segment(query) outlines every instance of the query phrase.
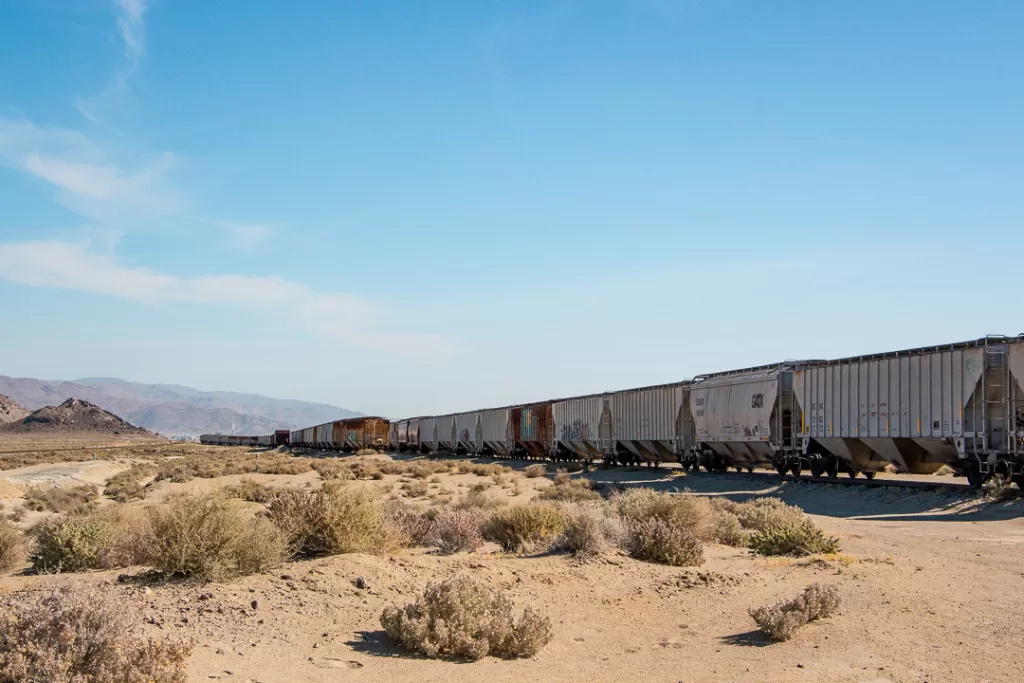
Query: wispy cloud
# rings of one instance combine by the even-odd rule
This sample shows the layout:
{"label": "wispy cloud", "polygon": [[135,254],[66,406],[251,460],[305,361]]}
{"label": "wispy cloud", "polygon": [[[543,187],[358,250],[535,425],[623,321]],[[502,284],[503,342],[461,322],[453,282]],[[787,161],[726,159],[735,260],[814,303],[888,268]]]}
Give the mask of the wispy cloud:
{"label": "wispy cloud", "polygon": [[455,340],[447,336],[390,330],[384,323],[386,311],[377,303],[348,294],[313,292],[305,285],[278,277],[259,277],[232,275],[181,277],[156,271],[150,268],[124,265],[111,254],[91,251],[87,242],[50,241],[0,243],[0,278],[22,285],[79,291],[118,297],[151,306],[182,304],[233,305],[283,310],[294,324],[349,347],[437,360],[449,358],[459,351]]}
{"label": "wispy cloud", "polygon": [[236,251],[249,251],[274,236],[275,230],[270,226],[263,224],[257,224],[227,221],[215,221],[215,225],[224,230],[227,236],[227,246]]}
{"label": "wispy cloud", "polygon": [[132,166],[120,163],[107,148],[79,132],[65,129],[41,127],[30,122],[0,119],[0,163],[30,174],[52,185],[57,191],[56,200],[72,211],[101,222],[138,221],[146,214],[172,214],[184,208],[184,200],[168,179],[168,173],[177,161],[173,154],[166,153],[152,157],[136,158]]}
{"label": "wispy cloud", "polygon": [[136,61],[145,53],[145,31],[144,16],[148,6],[147,0],[115,0],[115,6],[118,12],[117,23],[125,44],[126,55],[130,61]]}
{"label": "wispy cloud", "polygon": [[146,51],[146,34],[145,15],[149,6],[148,0],[110,0],[116,15],[116,23],[124,44],[125,64],[114,73],[106,87],[94,96],[76,98],[76,107],[85,118],[94,123],[99,124],[103,123],[105,118],[117,110],[129,91],[131,81],[138,70]]}

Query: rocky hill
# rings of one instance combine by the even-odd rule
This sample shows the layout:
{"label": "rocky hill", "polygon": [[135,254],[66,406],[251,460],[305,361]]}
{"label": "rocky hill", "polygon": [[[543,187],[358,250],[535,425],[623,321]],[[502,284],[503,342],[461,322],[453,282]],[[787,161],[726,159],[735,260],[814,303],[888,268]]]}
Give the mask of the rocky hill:
{"label": "rocky hill", "polygon": [[0,394],[0,424],[16,421],[22,419],[30,412],[4,394]]}
{"label": "rocky hill", "polygon": [[0,376],[0,390],[29,410],[58,404],[71,397],[76,397],[122,417],[135,425],[166,436],[197,436],[204,433],[267,434],[276,429],[295,429],[346,417],[357,416],[361,413],[330,405],[231,392],[207,392],[184,386],[140,384],[112,378],[90,378],[72,381],[48,381]]}
{"label": "rocky hill", "polygon": [[29,433],[52,432],[57,433],[84,432],[117,435],[131,435],[148,436],[152,433],[135,426],[115,415],[98,407],[91,403],[73,397],[57,406],[46,406],[29,414],[21,419],[0,426],[1,432]]}

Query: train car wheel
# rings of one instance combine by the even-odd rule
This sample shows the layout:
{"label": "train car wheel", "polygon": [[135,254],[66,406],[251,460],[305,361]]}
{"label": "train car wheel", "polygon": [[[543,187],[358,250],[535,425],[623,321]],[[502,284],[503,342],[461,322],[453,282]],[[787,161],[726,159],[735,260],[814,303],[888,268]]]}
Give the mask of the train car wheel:
{"label": "train car wheel", "polygon": [[821,477],[823,473],[823,464],[820,457],[815,457],[811,459],[810,465],[810,469],[812,477],[817,478]]}
{"label": "train car wheel", "polygon": [[828,456],[826,464],[826,468],[828,476],[833,479],[837,478],[839,473],[839,466],[838,459],[833,456]]}
{"label": "train car wheel", "polygon": [[983,484],[985,479],[976,464],[972,463],[966,467],[966,473],[969,485],[973,488],[978,488]]}
{"label": "train car wheel", "polygon": [[852,468],[848,473],[849,477],[852,479],[858,478],[857,477],[859,473],[857,470],[852,470]]}
{"label": "train car wheel", "polygon": [[865,479],[871,480],[875,478],[876,472],[874,471],[865,471],[863,475],[867,478]]}

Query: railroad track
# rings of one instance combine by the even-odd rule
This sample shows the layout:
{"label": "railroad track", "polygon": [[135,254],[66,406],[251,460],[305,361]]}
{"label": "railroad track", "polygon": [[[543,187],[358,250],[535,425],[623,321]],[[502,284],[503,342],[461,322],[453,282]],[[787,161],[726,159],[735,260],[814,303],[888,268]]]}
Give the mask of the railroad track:
{"label": "railroad track", "polygon": [[[854,479],[842,475],[836,478],[803,476],[797,477],[790,475],[780,476],[774,472],[763,471],[751,473],[730,473],[729,477],[745,477],[758,480],[768,480],[812,484],[830,484],[848,486],[856,486],[882,488],[904,488],[920,490],[933,490],[944,489],[957,492],[970,492],[974,490],[969,484],[954,482],[945,477],[938,478],[934,481],[925,481],[918,479],[875,478],[871,480],[859,477]],[[700,475],[700,473],[689,472],[688,476]]]}

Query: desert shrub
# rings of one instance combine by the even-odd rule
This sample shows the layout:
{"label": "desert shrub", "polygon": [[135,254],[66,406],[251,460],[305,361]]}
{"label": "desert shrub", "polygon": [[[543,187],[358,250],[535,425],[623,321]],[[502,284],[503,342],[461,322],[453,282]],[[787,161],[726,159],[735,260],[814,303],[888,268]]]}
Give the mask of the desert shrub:
{"label": "desert shrub", "polygon": [[698,566],[703,563],[703,547],[700,539],[686,528],[656,517],[628,522],[628,539],[627,544],[630,554],[637,559],[677,566]]}
{"label": "desert shrub", "polygon": [[225,487],[224,494],[227,498],[233,498],[256,503],[268,503],[276,494],[275,489],[250,479],[244,478],[236,484],[231,486]]}
{"label": "desert shrub", "polygon": [[191,647],[182,643],[168,640],[140,639],[134,634],[137,628],[125,606],[115,602],[106,594],[99,591],[73,591],[67,588],[41,594],[35,593],[19,595],[8,601],[7,606],[0,614],[0,683],[186,683],[186,659]]}
{"label": "desert shrub", "polygon": [[563,508],[565,523],[559,545],[578,557],[586,558],[598,555],[611,543],[618,543],[621,535],[620,528],[616,525],[617,519],[606,517],[597,506],[574,505]]}
{"label": "desert shrub", "polygon": [[524,473],[526,477],[531,478],[537,478],[545,476],[545,467],[540,464],[534,464],[525,468]]}
{"label": "desert shrub", "polygon": [[345,481],[357,478],[352,466],[345,462],[340,462],[332,460],[322,460],[313,463],[312,467],[324,481]]}
{"label": "desert shrub", "polygon": [[737,516],[742,508],[742,505],[730,499],[723,496],[719,496],[717,497],[711,497],[708,499],[712,509],[716,512],[726,512]]}
{"label": "desert shrub", "polygon": [[754,553],[762,555],[791,555],[800,556],[804,555],[837,553],[840,549],[840,541],[834,537],[828,537],[809,519],[804,519],[798,522],[791,522],[784,525],[774,525],[763,531],[754,531],[748,538],[748,545]]}
{"label": "desert shrub", "polygon": [[1022,492],[1020,488],[1016,487],[1012,481],[1000,475],[995,475],[983,484],[983,492],[985,497],[990,500],[997,502],[1002,502],[1015,500],[1021,497]]}
{"label": "desert shrub", "polygon": [[736,547],[746,546],[748,533],[743,528],[737,515],[724,510],[716,510],[712,517],[710,532],[711,538],[714,542]]}
{"label": "desert shrub", "polygon": [[13,522],[19,522],[23,520],[26,514],[24,505],[19,505],[7,514],[8,519]]}
{"label": "desert shrub", "polygon": [[416,498],[419,497],[423,497],[427,495],[429,491],[429,484],[425,481],[415,481],[413,482],[409,482],[403,485],[402,489],[406,491],[410,497]]}
{"label": "desert shrub", "polygon": [[756,531],[765,531],[777,527],[790,527],[800,523],[804,520],[804,513],[799,507],[788,505],[778,498],[765,497],[756,499],[740,506],[738,513],[739,521],[744,528]]}
{"label": "desert shrub", "polygon": [[32,533],[35,543],[31,559],[33,568],[40,573],[76,572],[99,568],[101,555],[108,547],[113,532],[107,521],[92,515],[82,515],[54,518],[44,521],[33,529]]}
{"label": "desert shrub", "polygon": [[506,474],[512,473],[513,469],[496,463],[488,464],[467,463],[460,466],[461,471],[483,477]]}
{"label": "desert shrub", "polygon": [[103,494],[121,503],[144,498],[146,494],[146,490],[143,481],[156,475],[158,469],[155,465],[148,463],[140,463],[132,466],[128,469],[117,474],[107,481]]}
{"label": "desert shrub", "polygon": [[208,581],[261,572],[277,566],[286,558],[287,539],[280,529],[263,516],[254,517],[234,502],[216,495],[181,495],[148,510],[153,531],[152,566],[168,575],[190,577]]}
{"label": "desert shrub", "polygon": [[25,501],[27,506],[34,511],[69,512],[81,514],[86,512],[94,507],[99,496],[97,488],[89,483],[65,488],[56,486],[48,487],[32,487],[25,493]]}
{"label": "desert shrub", "polygon": [[426,479],[433,474],[433,470],[427,463],[421,462],[414,462],[408,466],[406,473],[410,476],[417,479]]}
{"label": "desert shrub", "polygon": [[602,495],[592,489],[593,483],[589,479],[564,480],[560,484],[556,475],[556,483],[541,490],[538,495],[540,499],[575,503],[600,500]]}
{"label": "desert shrub", "polygon": [[387,536],[395,540],[393,545],[399,546],[420,545],[431,545],[436,511],[432,509],[425,512],[417,510],[402,500],[388,500],[381,505],[381,512],[383,523],[388,529]]}
{"label": "desert shrub", "polygon": [[379,461],[367,460],[365,461],[356,461],[351,466],[354,478],[359,479],[376,479],[383,478],[383,473]]}
{"label": "desert shrub", "polygon": [[647,520],[656,519],[663,521],[670,526],[685,529],[702,540],[712,540],[711,524],[714,512],[709,501],[705,498],[686,494],[682,495],[658,492],[648,489],[640,488],[613,495],[611,501],[628,526]]}
{"label": "desert shrub", "polygon": [[543,504],[522,505],[496,511],[485,524],[483,529],[485,538],[501,545],[504,550],[517,553],[544,550],[557,538],[564,528],[565,522],[563,514],[554,506]]}
{"label": "desert shrub", "polygon": [[424,593],[413,602],[401,607],[392,605],[385,608],[381,615],[381,624],[388,636],[408,649],[428,657],[478,660],[488,655],[506,658],[533,657],[552,639],[551,622],[528,607],[518,621],[514,619],[514,604],[505,593],[466,576],[459,576],[437,583],[429,584]]}
{"label": "desert shrub", "polygon": [[455,508],[465,510],[492,510],[505,504],[488,491],[491,485],[478,485],[473,486],[455,505]]}
{"label": "desert shrub", "polygon": [[397,540],[388,533],[393,530],[386,522],[376,501],[371,493],[328,482],[321,489],[314,491],[289,490],[275,497],[268,506],[269,517],[287,534],[294,554],[304,557],[325,556],[381,549]]}
{"label": "desert shrub", "polygon": [[569,484],[572,480],[570,474],[564,469],[558,469],[553,479],[554,484],[557,486],[565,485]]}
{"label": "desert shrub", "polygon": [[750,609],[749,613],[761,630],[771,639],[781,641],[790,639],[797,629],[814,620],[830,616],[839,609],[840,599],[836,586],[825,586],[815,583],[806,587],[802,593],[794,598],[763,607]]}
{"label": "desert shrub", "polygon": [[461,552],[473,552],[483,544],[484,540],[481,528],[485,518],[478,510],[466,510],[456,509],[441,511],[434,520],[431,536],[432,543],[437,546],[440,552],[446,555]]}
{"label": "desert shrub", "polygon": [[107,506],[96,511],[89,516],[94,520],[106,527],[107,531],[102,545],[96,558],[96,568],[107,569],[140,565],[149,565],[152,560],[152,551],[154,543],[153,530],[148,512],[142,508],[122,506]]}
{"label": "desert shrub", "polygon": [[25,538],[21,531],[8,522],[0,520],[0,574],[8,573],[20,567],[25,560],[26,555]]}

